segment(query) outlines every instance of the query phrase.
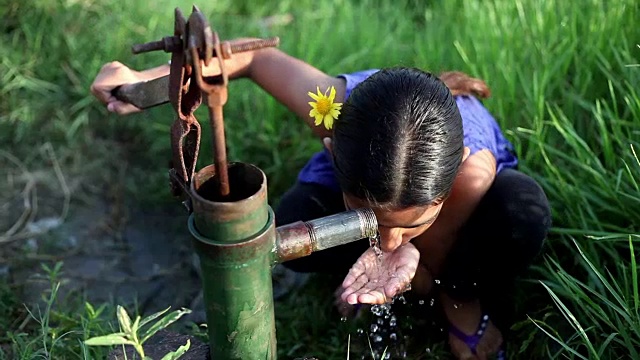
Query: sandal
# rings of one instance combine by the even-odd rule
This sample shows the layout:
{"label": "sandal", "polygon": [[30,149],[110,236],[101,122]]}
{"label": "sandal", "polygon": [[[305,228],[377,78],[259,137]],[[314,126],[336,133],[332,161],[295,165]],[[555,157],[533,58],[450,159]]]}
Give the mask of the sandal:
{"label": "sandal", "polygon": [[[489,316],[485,314],[482,318],[477,330],[473,335],[468,335],[464,333],[453,325],[450,325],[449,333],[451,333],[467,345],[475,356],[476,354],[476,349],[481,340],[484,333],[488,325],[489,320]],[[496,360],[506,360],[506,354],[504,350],[500,347],[496,355]]]}

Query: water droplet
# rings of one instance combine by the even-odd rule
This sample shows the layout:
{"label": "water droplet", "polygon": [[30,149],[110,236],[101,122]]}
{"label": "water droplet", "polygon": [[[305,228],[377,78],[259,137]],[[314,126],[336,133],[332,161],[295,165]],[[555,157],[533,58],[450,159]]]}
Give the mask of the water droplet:
{"label": "water droplet", "polygon": [[372,324],[370,328],[370,330],[372,333],[376,333],[379,329],[379,328],[377,324]]}
{"label": "water droplet", "polygon": [[395,316],[391,316],[390,320],[389,321],[389,325],[393,327],[395,327],[397,324],[397,320]]}
{"label": "water droplet", "polygon": [[384,324],[384,320],[382,318],[378,318],[377,321],[378,325],[382,325]]}
{"label": "water droplet", "polygon": [[477,283],[475,282],[474,281],[473,286],[477,286]]}
{"label": "water droplet", "polygon": [[436,279],[434,280],[435,284],[440,284],[440,280]]}
{"label": "water droplet", "polygon": [[431,349],[429,348],[427,348],[425,349],[426,353],[431,353]]}
{"label": "water droplet", "polygon": [[346,316],[342,316],[341,319],[342,322],[346,322],[347,321],[347,317]]}
{"label": "water droplet", "polygon": [[391,339],[389,340],[396,341],[397,339],[397,334],[395,333],[391,333],[389,337]]}
{"label": "water droplet", "polygon": [[454,305],[454,309],[458,309],[458,304],[454,304],[453,307]]}
{"label": "water droplet", "polygon": [[455,289],[456,287],[456,285],[452,285],[452,288]]}
{"label": "water droplet", "polygon": [[397,298],[398,300],[404,304],[408,303],[407,302],[405,298],[401,293],[400,295],[399,295],[393,299],[395,300]]}
{"label": "water droplet", "polygon": [[433,297],[430,301],[430,306],[434,306],[435,300]]}
{"label": "water droplet", "polygon": [[357,332],[358,335],[360,335],[364,334],[364,330],[362,328],[358,328],[356,332]]}
{"label": "water droplet", "polygon": [[423,305],[424,304],[424,300],[420,300],[418,301],[419,305]]}
{"label": "water droplet", "polygon": [[384,356],[384,359],[389,359],[391,358],[391,354],[390,352],[386,352]]}
{"label": "water droplet", "polygon": [[374,335],[372,340],[377,343],[382,341],[383,340],[381,336],[377,334],[375,335]]}

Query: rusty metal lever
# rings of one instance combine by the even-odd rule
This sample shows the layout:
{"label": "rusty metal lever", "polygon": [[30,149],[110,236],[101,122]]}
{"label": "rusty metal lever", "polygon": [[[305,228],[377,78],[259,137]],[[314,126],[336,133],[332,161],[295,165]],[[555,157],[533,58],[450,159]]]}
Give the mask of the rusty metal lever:
{"label": "rusty metal lever", "polygon": [[[131,104],[140,109],[147,109],[156,106],[165,104],[169,102],[169,96],[168,92],[169,82],[169,75],[165,75],[151,80],[119,86],[111,92],[117,99]],[[248,41],[227,41],[221,42],[220,46],[223,59],[229,59],[233,54],[260,49],[267,47],[277,47],[280,41],[278,37],[271,37],[273,38],[259,39]],[[178,50],[183,46],[180,37],[173,36],[162,38],[171,40],[161,40],[144,44],[134,45],[133,50],[134,54],[151,51],[162,50],[169,52]],[[213,56],[218,55],[214,53]]]}
{"label": "rusty metal lever", "polygon": [[168,75],[146,81],[120,86],[112,90],[112,95],[121,101],[129,103],[140,109],[145,109],[164,104],[169,102],[168,90],[169,84],[169,76]]}

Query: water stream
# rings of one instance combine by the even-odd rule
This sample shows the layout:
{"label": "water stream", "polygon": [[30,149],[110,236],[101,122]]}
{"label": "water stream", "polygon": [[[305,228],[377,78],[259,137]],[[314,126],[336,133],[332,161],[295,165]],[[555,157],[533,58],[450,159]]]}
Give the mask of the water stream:
{"label": "water stream", "polygon": [[[434,307],[434,299],[417,301],[409,304],[403,293],[412,290],[409,283],[406,288],[387,303],[370,307],[370,313],[364,313],[363,324],[357,329],[356,334],[350,339],[358,343],[356,352],[352,352],[351,357],[366,360],[408,359],[409,337],[413,330],[413,323],[406,313],[408,308],[425,306]],[[381,262],[383,253],[380,247],[380,233],[370,239],[370,245],[377,256],[379,264]],[[420,312],[419,308],[412,310]],[[426,353],[431,352],[428,347]],[[346,317],[341,320],[346,322]]]}

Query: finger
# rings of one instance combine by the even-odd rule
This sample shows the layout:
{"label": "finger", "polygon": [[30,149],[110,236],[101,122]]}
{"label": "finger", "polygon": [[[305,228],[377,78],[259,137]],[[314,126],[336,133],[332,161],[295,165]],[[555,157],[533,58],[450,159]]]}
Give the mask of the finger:
{"label": "finger", "polygon": [[358,297],[358,302],[368,304],[383,304],[387,302],[387,299],[385,295],[382,291],[377,290],[373,290],[366,293],[361,293]]}
{"label": "finger", "polygon": [[360,291],[367,284],[369,280],[366,274],[361,274],[351,285],[351,286],[345,288],[342,294],[341,298],[346,301],[346,297],[351,294]]}
{"label": "finger", "polygon": [[346,295],[345,301],[349,304],[354,305],[359,303],[359,298],[358,300],[359,294],[357,293],[352,293],[347,296]]}
{"label": "finger", "polygon": [[104,64],[101,68],[101,72],[108,70],[115,69],[122,67],[125,65],[118,61],[112,61]]}
{"label": "finger", "polygon": [[358,274],[365,272],[366,268],[366,261],[367,261],[365,256],[361,256],[351,268],[350,267],[349,273]]}
{"label": "finger", "polygon": [[362,275],[361,273],[349,272],[346,276],[341,286],[343,290],[349,287],[355,282],[358,277]]}
{"label": "finger", "polygon": [[356,280],[357,279],[364,274],[365,270],[365,266],[359,261],[357,261],[351,268],[348,273],[343,282],[342,285],[343,288],[346,288],[352,285]]}
{"label": "finger", "polygon": [[120,101],[114,101],[109,103],[108,103],[107,107],[108,111],[116,113],[120,115],[124,115],[132,113],[142,111],[133,105]]}
{"label": "finger", "polygon": [[114,99],[111,92],[112,87],[106,87],[94,84],[90,88],[91,93],[101,102],[106,104],[112,100],[110,99]]}

